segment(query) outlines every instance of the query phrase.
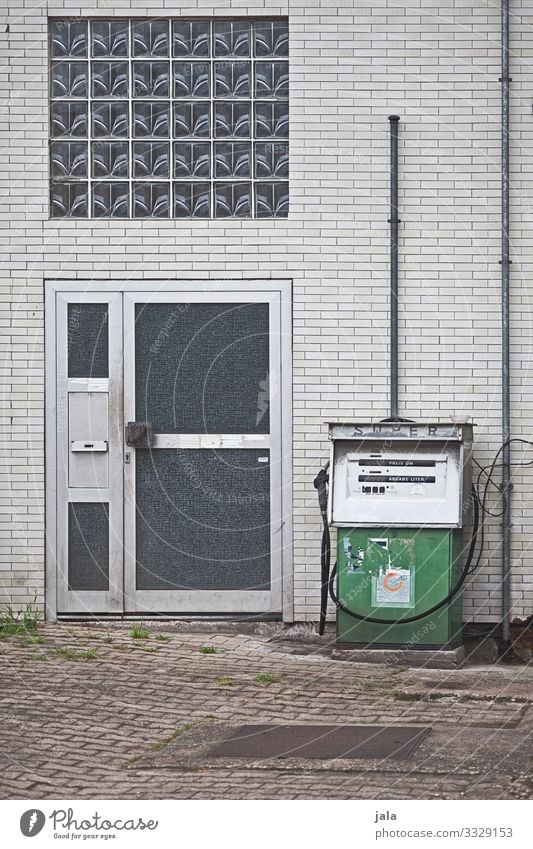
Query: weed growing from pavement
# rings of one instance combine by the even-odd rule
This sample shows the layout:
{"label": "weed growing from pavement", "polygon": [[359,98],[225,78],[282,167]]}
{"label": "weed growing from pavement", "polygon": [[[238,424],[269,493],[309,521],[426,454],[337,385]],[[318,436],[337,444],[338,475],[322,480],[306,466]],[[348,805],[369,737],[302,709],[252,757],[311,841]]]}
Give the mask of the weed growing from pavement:
{"label": "weed growing from pavement", "polygon": [[235,680],[229,677],[223,676],[216,678],[215,680],[215,684],[219,686],[232,686],[235,684]]}
{"label": "weed growing from pavement", "polygon": [[26,646],[40,644],[44,644],[44,638],[38,635],[24,635],[20,640],[20,646]]}
{"label": "weed growing from pavement", "polygon": [[12,607],[8,606],[5,612],[0,615],[0,637],[6,637],[14,635],[24,635],[37,630],[37,625],[41,617],[39,611],[34,603],[29,603],[23,611],[15,613]]}
{"label": "weed growing from pavement", "polygon": [[56,654],[66,660],[73,661],[88,661],[96,659],[97,655],[97,650],[95,649],[82,650],[78,651],[67,647],[59,647],[55,649]]}
{"label": "weed growing from pavement", "polygon": [[[216,718],[210,714],[203,719],[186,724],[177,729],[168,736],[159,740],[149,744],[149,748],[155,751],[159,751],[163,749],[187,731],[191,730],[206,723],[211,722]],[[132,766],[136,763],[144,758],[144,754],[140,754],[134,756],[126,762],[126,767]]]}
{"label": "weed growing from pavement", "polygon": [[219,652],[218,651],[215,646],[211,645],[207,645],[199,647],[199,652],[203,654],[216,654]]}
{"label": "weed growing from pavement", "polygon": [[167,737],[155,742],[150,744],[150,748],[154,750],[160,750],[166,747],[167,745],[187,731],[191,730],[195,725],[195,723],[188,723],[175,731]]}
{"label": "weed growing from pavement", "polygon": [[260,673],[255,676],[255,680],[259,683],[265,684],[276,683],[280,682],[281,677],[277,675],[269,673]]}
{"label": "weed growing from pavement", "polygon": [[145,640],[149,639],[150,633],[149,631],[142,622],[138,625],[134,625],[131,630],[131,635],[132,639],[139,640]]}
{"label": "weed growing from pavement", "polygon": [[157,634],[155,638],[157,640],[166,642],[171,640],[171,637],[163,634]]}

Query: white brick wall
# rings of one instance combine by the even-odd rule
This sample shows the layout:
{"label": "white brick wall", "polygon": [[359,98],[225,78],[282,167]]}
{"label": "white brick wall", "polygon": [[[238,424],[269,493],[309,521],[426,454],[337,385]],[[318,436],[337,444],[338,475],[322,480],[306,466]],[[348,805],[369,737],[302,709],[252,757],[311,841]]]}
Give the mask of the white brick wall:
{"label": "white brick wall", "polygon": [[[480,0],[309,0],[304,4],[217,0],[213,2],[90,0],[88,5],[62,0],[39,5],[32,0],[14,0],[0,19],[2,179],[0,221],[4,249],[0,287],[2,339],[2,480],[0,566],[4,598],[20,606],[43,592],[43,281],[47,278],[107,279],[115,278],[293,278],[294,286],[295,617],[317,618],[320,526],[312,478],[327,455],[325,420],[382,418],[387,412],[388,224],[388,114],[400,114],[400,332],[400,412],[414,418],[474,417],[476,456],[482,464],[492,456],[500,440],[499,231],[499,4]],[[47,132],[47,16],[289,14],[291,33],[291,209],[289,221],[53,221],[48,219]],[[532,99],[533,6],[512,0],[512,395],[514,435],[531,439],[530,416],[533,407],[529,273],[533,267],[533,161],[528,148],[533,139]],[[533,610],[533,473],[527,468],[513,476],[513,613],[526,616]],[[495,621],[499,615],[499,520],[491,520],[486,561],[466,595],[465,612],[479,621]]]}

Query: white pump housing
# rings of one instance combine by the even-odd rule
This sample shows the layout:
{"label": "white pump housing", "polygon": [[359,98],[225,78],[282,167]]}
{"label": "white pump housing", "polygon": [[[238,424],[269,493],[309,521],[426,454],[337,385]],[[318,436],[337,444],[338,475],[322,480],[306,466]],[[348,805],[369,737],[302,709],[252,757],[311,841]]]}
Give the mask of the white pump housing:
{"label": "white pump housing", "polygon": [[471,477],[470,458],[472,446],[472,425],[463,423],[444,424],[430,423],[378,422],[380,423],[329,424],[331,446],[328,518],[331,525],[340,527],[375,526],[452,528],[463,526],[471,505]]}

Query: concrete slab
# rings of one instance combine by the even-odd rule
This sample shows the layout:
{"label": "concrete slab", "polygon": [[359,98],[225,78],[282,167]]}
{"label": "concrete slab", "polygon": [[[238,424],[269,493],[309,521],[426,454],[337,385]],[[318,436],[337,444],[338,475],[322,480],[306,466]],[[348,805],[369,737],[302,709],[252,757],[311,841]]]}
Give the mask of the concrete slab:
{"label": "concrete slab", "polygon": [[392,666],[403,666],[420,668],[453,669],[459,667],[465,660],[465,649],[461,646],[451,650],[433,650],[391,649],[346,648],[336,647],[331,652],[331,659],[357,663],[381,664]]}
{"label": "concrete slab", "polygon": [[[250,782],[261,782],[261,777],[275,771],[278,783],[283,784],[283,772],[288,773],[295,785],[299,785],[306,774],[312,769],[317,784],[325,787],[335,775],[338,788],[357,787],[355,798],[366,798],[360,790],[372,786],[381,788],[374,798],[406,798],[503,798],[525,799],[531,797],[531,775],[529,771],[529,751],[520,742],[520,734],[515,730],[499,729],[497,734],[473,725],[452,728],[443,724],[432,725],[430,734],[425,734],[409,760],[392,760],[385,757],[376,757],[358,761],[340,758],[310,760],[304,757],[288,756],[281,759],[213,757],[213,747],[223,742],[235,729],[230,723],[208,722],[186,732],[160,750],[147,753],[134,761],[129,770],[143,780],[145,776],[189,774],[192,780],[194,775],[215,776],[242,774]],[[419,786],[413,795],[406,790],[415,775]],[[509,781],[513,788],[512,797],[504,787]],[[397,727],[389,725],[390,732],[394,733]]]}

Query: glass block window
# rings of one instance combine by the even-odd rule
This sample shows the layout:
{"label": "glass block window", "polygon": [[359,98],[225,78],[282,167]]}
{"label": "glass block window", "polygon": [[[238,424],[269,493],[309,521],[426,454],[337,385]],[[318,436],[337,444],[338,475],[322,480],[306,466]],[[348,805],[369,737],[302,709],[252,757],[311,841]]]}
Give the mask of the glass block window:
{"label": "glass block window", "polygon": [[262,20],[180,19],[53,20],[50,25],[50,137],[51,216],[55,218],[164,218],[287,217],[289,204],[288,19]]}

